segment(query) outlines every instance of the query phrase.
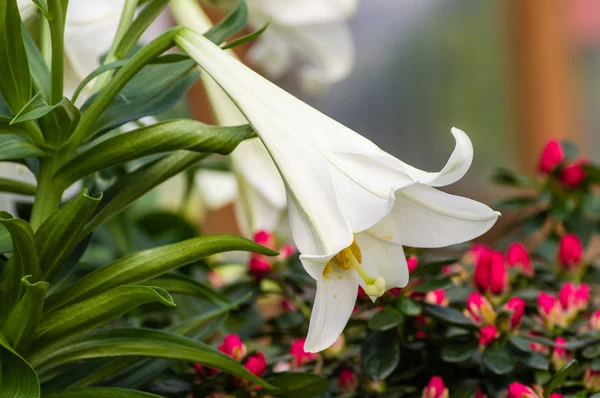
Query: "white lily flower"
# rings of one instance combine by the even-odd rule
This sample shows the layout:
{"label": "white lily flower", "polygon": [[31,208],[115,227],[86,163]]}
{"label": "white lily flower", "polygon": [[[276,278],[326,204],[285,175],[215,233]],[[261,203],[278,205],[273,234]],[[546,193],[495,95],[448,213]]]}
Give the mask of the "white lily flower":
{"label": "white lily flower", "polygon": [[464,242],[481,235],[494,225],[499,213],[476,201],[438,191],[431,187],[450,184],[463,176],[471,164],[473,152],[471,143],[466,134],[458,129],[452,129],[457,145],[446,166],[440,173],[428,173],[410,166],[383,151],[370,141],[307,105],[249,69],[196,32],[186,29],[177,34],[175,40],[228,94],[257,132],[274,161],[284,181],[287,193],[290,224],[295,244],[301,253],[301,260],[306,270],[317,282],[317,292],[305,347],[305,351],[318,352],[333,344],[345,326],[354,307],[359,284],[375,299],[391,288],[405,286],[408,281],[408,271],[402,245],[421,247],[439,247]]}
{"label": "white lily flower", "polygon": [[249,56],[270,78],[277,78],[289,70],[298,58],[302,61],[302,66],[298,73],[303,90],[312,94],[322,93],[331,85],[346,78],[353,68],[355,59],[353,39],[347,23],[357,8],[358,0],[248,0],[249,24],[255,28],[259,28],[271,17],[271,24],[250,51]]}

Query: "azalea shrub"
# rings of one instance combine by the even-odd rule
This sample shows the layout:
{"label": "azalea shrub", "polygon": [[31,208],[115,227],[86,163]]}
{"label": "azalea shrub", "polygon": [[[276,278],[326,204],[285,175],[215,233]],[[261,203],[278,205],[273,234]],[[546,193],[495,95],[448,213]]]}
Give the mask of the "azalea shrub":
{"label": "azalea shrub", "polygon": [[[471,166],[474,148],[466,132],[450,128],[457,145],[440,172],[423,172],[395,158],[365,138],[314,109],[244,65],[230,49],[256,41],[250,56],[272,67],[269,46],[287,28],[295,32],[324,23],[338,24],[355,7],[311,5],[314,21],[289,27],[290,16],[305,8],[299,1],[287,16],[270,1],[126,0],[100,18],[96,15],[114,2],[0,0],[0,159],[15,167],[0,178],[0,192],[19,194],[30,199],[4,202],[0,217],[0,397],[124,397],[305,397],[354,396],[491,397],[584,396],[600,391],[600,313],[593,311],[592,287],[599,275],[595,267],[598,201],[592,189],[600,180],[600,170],[591,162],[578,158],[573,144],[551,141],[543,152],[535,178],[500,169],[493,179],[522,193],[490,206],[437,189],[461,179]],[[224,195],[226,174],[236,185],[235,211],[239,234],[205,234],[195,196],[197,174],[217,169],[225,174],[199,190],[204,197]],[[196,81],[203,85],[209,99],[201,105],[213,110],[215,125],[191,119],[185,109],[185,93]],[[307,91],[317,92],[347,74],[307,65],[298,75]],[[175,196],[163,182],[184,175],[182,205],[176,210],[157,207],[160,195]],[[148,41],[140,38],[167,9],[174,18]],[[500,215],[502,209],[505,221],[482,243],[471,243],[493,227]],[[204,8],[217,7],[220,13],[214,26]],[[33,184],[18,177],[26,172],[33,177]]]}

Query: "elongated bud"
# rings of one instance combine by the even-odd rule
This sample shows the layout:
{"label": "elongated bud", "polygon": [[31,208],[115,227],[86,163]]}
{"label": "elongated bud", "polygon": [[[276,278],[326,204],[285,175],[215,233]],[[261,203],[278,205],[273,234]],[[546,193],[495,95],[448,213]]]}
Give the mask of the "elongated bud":
{"label": "elongated bud", "polygon": [[234,334],[230,334],[225,336],[223,344],[218,347],[219,351],[223,352],[238,361],[242,360],[246,354],[246,347],[243,343],[238,335]]}
{"label": "elongated bud", "polygon": [[524,300],[518,297],[513,297],[505,304],[504,309],[511,312],[510,319],[510,325],[511,329],[518,327],[521,321],[524,314],[526,304]]}
{"label": "elongated bud", "polygon": [[600,371],[595,371],[590,368],[587,368],[584,375],[583,382],[584,386],[594,392],[599,392],[600,390]]}
{"label": "elongated bud", "polygon": [[561,337],[556,337],[555,342],[556,346],[553,348],[551,361],[555,370],[562,368],[566,363],[572,360],[572,354],[564,348],[563,348],[566,344],[566,340]]}
{"label": "elongated bud", "polygon": [[448,306],[448,300],[446,297],[445,291],[442,289],[436,289],[438,290],[429,291],[425,296],[425,300],[424,300],[426,303],[433,304],[441,306]]}
{"label": "elongated bud", "polygon": [[539,398],[537,394],[529,387],[520,383],[516,382],[509,385],[508,392],[508,398]]}
{"label": "elongated bud", "polygon": [[487,397],[483,392],[479,386],[477,387],[477,391],[475,397],[476,398],[487,398]]}
{"label": "elongated bud", "polygon": [[357,376],[349,367],[344,367],[341,371],[338,378],[338,388],[340,392],[345,393],[351,393],[356,391],[358,386],[359,381]]}
{"label": "elongated bud", "polygon": [[410,273],[414,271],[417,268],[418,264],[418,260],[416,256],[411,256],[407,258],[407,264],[409,272]]}
{"label": "elongated bud", "polygon": [[563,161],[565,157],[564,152],[560,143],[558,140],[553,139],[548,142],[544,148],[541,155],[539,165],[539,169],[542,174],[549,174]]}
{"label": "elongated bud", "polygon": [[508,289],[508,273],[504,261],[504,257],[502,253],[488,249],[479,253],[477,256],[473,278],[474,283],[481,292],[488,292],[497,295],[501,294]]}
{"label": "elongated bud", "polygon": [[479,332],[480,334],[479,344],[484,346],[488,345],[494,341],[499,335],[499,331],[497,329],[494,325],[489,325],[482,327]]}
{"label": "elongated bud", "polygon": [[490,302],[478,292],[474,292],[469,295],[466,303],[465,316],[471,319],[474,324],[479,326],[484,325],[489,325],[494,324],[496,318],[496,314]]}
{"label": "elongated bud", "polygon": [[527,251],[524,246],[520,243],[512,243],[509,247],[507,253],[507,260],[510,268],[515,267],[522,273],[531,277],[533,276],[534,272],[533,267],[531,263],[530,257]]}
{"label": "elongated bud", "polygon": [[566,165],[561,171],[558,177],[560,182],[567,187],[571,189],[577,188],[579,186],[585,181],[586,175],[583,167],[588,163],[587,160],[581,159]]}
{"label": "elongated bud", "polygon": [[444,383],[442,378],[439,376],[435,376],[430,379],[428,384],[425,388],[422,393],[422,398],[449,398],[449,392]]}
{"label": "elongated bud", "polygon": [[566,320],[566,315],[563,310],[561,305],[557,298],[549,293],[541,292],[538,296],[537,302],[538,304],[538,310],[541,316],[544,321],[547,328],[552,329],[556,325],[565,326]]}
{"label": "elongated bud", "polygon": [[292,368],[298,368],[311,361],[316,358],[316,354],[304,351],[305,338],[300,338],[302,339],[297,339],[292,342],[290,349],[290,353],[293,357],[292,364]]}
{"label": "elongated bud", "polygon": [[568,270],[577,269],[581,264],[583,253],[583,245],[577,235],[568,233],[562,236],[559,243],[558,254],[558,259],[559,263],[563,269]]}
{"label": "elongated bud", "polygon": [[252,355],[247,358],[244,367],[249,371],[255,375],[259,377],[263,374],[267,367],[267,363],[264,354],[260,352]]}
{"label": "elongated bud", "polygon": [[590,330],[596,331],[600,331],[600,310],[597,310],[592,314],[590,318],[589,323]]}
{"label": "elongated bud", "polygon": [[562,307],[568,316],[571,318],[575,317],[578,313],[587,309],[589,303],[590,293],[590,289],[588,285],[584,283],[577,285],[571,282],[566,282],[559,291],[558,297]]}

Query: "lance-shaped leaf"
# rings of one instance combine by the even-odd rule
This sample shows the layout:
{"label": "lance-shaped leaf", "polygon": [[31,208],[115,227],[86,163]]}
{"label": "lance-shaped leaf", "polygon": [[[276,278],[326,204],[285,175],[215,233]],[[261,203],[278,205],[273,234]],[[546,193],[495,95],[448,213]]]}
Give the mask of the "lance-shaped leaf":
{"label": "lance-shaped leaf", "polygon": [[181,294],[193,296],[205,299],[214,303],[225,305],[230,303],[226,295],[205,284],[204,284],[182,274],[170,273],[157,278],[144,282],[145,285],[160,287],[168,291],[172,294]]}
{"label": "lance-shaped leaf", "polygon": [[173,120],[152,125],[119,135],[101,142],[81,154],[67,163],[56,172],[55,180],[61,184],[68,185],[91,173],[149,155],[182,149],[198,152],[211,152],[222,151],[224,140],[231,140],[239,142],[252,133],[252,128],[248,125],[232,127],[210,126],[197,121],[189,120]]}
{"label": "lance-shaped leaf", "polygon": [[[114,98],[86,135],[86,137],[113,129],[126,123],[142,117],[159,113],[168,109],[181,99],[187,90],[199,77],[193,61],[187,60],[181,62],[166,64],[149,65],[145,67],[129,81],[121,91],[118,96]],[[86,110],[96,97],[96,95],[89,98],[83,106],[82,111]]]}
{"label": "lance-shaped leaf", "polygon": [[231,36],[240,31],[246,26],[248,15],[248,8],[246,2],[243,0],[237,0],[237,1],[234,7],[227,16],[220,21],[207,32],[204,35],[215,44],[220,44]]}
{"label": "lance-shaped leaf", "polygon": [[132,49],[149,26],[163,10],[169,2],[169,0],[148,0],[146,5],[140,12],[127,31],[123,36],[115,52],[116,57],[120,59],[124,59]]}
{"label": "lance-shaped leaf", "polygon": [[0,212],[0,222],[10,233],[13,246],[13,252],[11,257],[4,267],[0,279],[0,330],[2,330],[6,318],[21,297],[24,288],[20,281],[25,275],[33,275],[33,281],[37,281],[41,273],[40,270],[39,259],[35,245],[33,232],[29,224],[23,220],[14,218],[9,214],[5,212]]}
{"label": "lance-shaped leaf", "polygon": [[0,370],[2,377],[0,380],[0,390],[3,398],[19,398],[23,397],[40,398],[40,390],[39,381],[36,373],[28,362],[19,355],[12,347],[4,335],[0,333]]}
{"label": "lance-shaped leaf", "polygon": [[161,396],[149,393],[127,389],[102,387],[97,387],[95,388],[86,388],[78,389],[60,390],[52,391],[48,393],[44,393],[44,398],[161,398]]}
{"label": "lance-shaped leaf", "polygon": [[232,235],[213,235],[195,238],[172,244],[138,252],[124,257],[86,275],[70,286],[49,296],[46,301],[45,312],[53,311],[72,302],[91,297],[118,286],[125,284],[135,284],[154,278],[174,269],[194,262],[207,256],[228,251],[248,251],[272,256],[278,253],[247,239]]}
{"label": "lance-shaped leaf", "polygon": [[0,2],[0,58],[3,62],[0,62],[0,91],[9,107],[13,113],[17,113],[29,101],[31,93],[31,79],[26,51],[22,35],[22,29],[21,18],[16,0],[5,0]]}
{"label": "lance-shaped leaf", "polygon": [[50,87],[51,77],[49,69],[42,56],[33,38],[25,26],[23,24],[23,38],[29,64],[30,72],[34,86],[38,92],[40,92],[45,99],[49,101],[50,95]]}
{"label": "lance-shaped leaf", "polygon": [[83,237],[82,232],[86,224],[102,197],[101,193],[96,194],[91,196],[87,194],[87,189],[83,189],[75,198],[68,202],[46,220],[35,233],[35,240],[40,258],[44,259],[42,266],[42,280],[51,281],[62,264],[69,258],[76,246]]}
{"label": "lance-shaped leaf", "polygon": [[30,363],[40,371],[47,370],[66,363],[86,359],[107,357],[136,356],[155,357],[190,361],[221,370],[236,376],[240,377],[267,388],[273,388],[270,384],[252,374],[240,364],[230,357],[210,346],[192,339],[163,331],[136,328],[134,329],[116,329],[104,331],[98,331],[74,338],[59,344],[50,345],[30,356]]}
{"label": "lance-shaped leaf", "polygon": [[171,297],[165,290],[156,287],[132,285],[120,286],[88,299],[79,302],[43,316],[36,330],[34,348],[46,346],[50,343],[68,338],[94,328],[118,317],[141,305],[151,302],[158,302],[170,306],[176,306]]}
{"label": "lance-shaped leaf", "polygon": [[25,287],[25,293],[21,299],[8,315],[2,332],[7,339],[16,350],[21,353],[25,352],[29,344],[32,340],[33,335],[42,312],[44,298],[49,285],[48,283],[43,281],[32,283],[32,278],[30,274],[20,280]]}
{"label": "lance-shaped leaf", "polygon": [[18,194],[29,195],[34,195],[36,191],[36,186],[22,181],[14,180],[6,178],[0,178],[0,192],[14,193]]}
{"label": "lance-shaped leaf", "polygon": [[15,134],[0,134],[0,160],[13,160],[31,157],[40,157],[48,155],[45,151],[37,147],[33,142],[26,138]]}

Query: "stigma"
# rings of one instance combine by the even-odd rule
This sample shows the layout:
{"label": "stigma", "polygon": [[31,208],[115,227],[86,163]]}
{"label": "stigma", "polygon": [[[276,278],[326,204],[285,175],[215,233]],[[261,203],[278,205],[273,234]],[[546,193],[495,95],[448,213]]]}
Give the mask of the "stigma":
{"label": "stigma", "polygon": [[367,295],[374,297],[381,297],[385,292],[385,280],[381,277],[374,278],[367,273],[361,265],[362,261],[362,254],[359,246],[354,239],[352,244],[335,255],[326,265],[322,274],[324,278],[329,279],[331,272],[331,267],[335,267],[346,271],[353,270],[357,272],[366,285],[364,290]]}

